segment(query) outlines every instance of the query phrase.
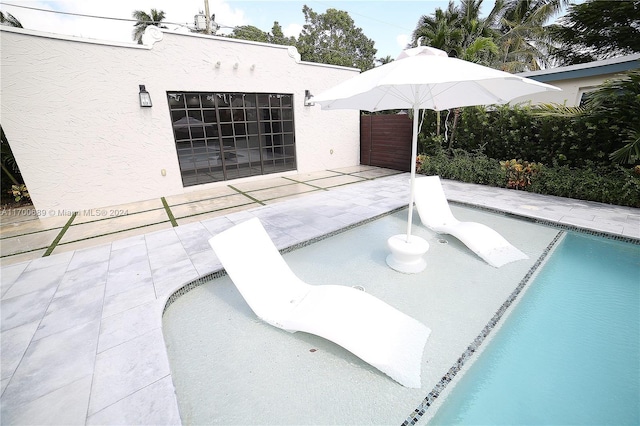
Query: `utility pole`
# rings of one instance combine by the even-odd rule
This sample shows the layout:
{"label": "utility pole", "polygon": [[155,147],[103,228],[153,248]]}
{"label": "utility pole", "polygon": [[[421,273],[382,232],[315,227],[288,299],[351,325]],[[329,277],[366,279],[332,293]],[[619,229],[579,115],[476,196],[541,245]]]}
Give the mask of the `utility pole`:
{"label": "utility pole", "polygon": [[209,2],[208,0],[204,0],[205,12],[205,19],[206,25],[205,34],[210,35],[211,33],[211,18],[209,10]]}

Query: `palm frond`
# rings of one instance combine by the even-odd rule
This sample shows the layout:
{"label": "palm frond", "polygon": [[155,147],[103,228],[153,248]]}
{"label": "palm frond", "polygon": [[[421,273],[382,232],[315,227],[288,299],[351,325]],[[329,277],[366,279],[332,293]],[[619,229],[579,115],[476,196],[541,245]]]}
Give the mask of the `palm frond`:
{"label": "palm frond", "polygon": [[572,117],[576,117],[587,113],[588,109],[584,107],[577,106],[573,107],[562,104],[552,103],[543,103],[537,105],[531,111],[533,115],[539,116]]}
{"label": "palm frond", "polygon": [[463,59],[470,61],[474,61],[476,59],[480,57],[480,53],[486,53],[490,55],[497,55],[499,51],[498,47],[493,40],[487,37],[478,37],[464,50]]}
{"label": "palm frond", "polygon": [[629,142],[622,147],[615,151],[610,154],[610,159],[621,164],[625,163],[628,164],[633,164],[635,161],[640,160],[640,129],[636,127],[636,128],[629,130]]}
{"label": "palm frond", "polygon": [[19,20],[16,18],[11,14],[7,12],[5,15],[5,13],[0,11],[0,24],[2,24],[13,27],[19,28],[23,28],[23,27]]}

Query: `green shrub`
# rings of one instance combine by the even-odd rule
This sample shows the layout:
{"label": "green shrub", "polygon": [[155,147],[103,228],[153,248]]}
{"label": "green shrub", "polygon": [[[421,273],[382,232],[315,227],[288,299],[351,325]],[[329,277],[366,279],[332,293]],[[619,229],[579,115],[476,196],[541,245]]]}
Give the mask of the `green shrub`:
{"label": "green shrub", "polygon": [[[584,105],[580,107],[511,105],[462,108],[454,131],[452,117],[446,118],[451,111],[442,111],[439,115],[431,110],[426,112],[419,139],[419,150],[426,155],[420,165],[420,173],[440,175],[444,178],[503,187],[511,187],[544,194],[636,207],[640,207],[640,73],[636,70],[606,82],[589,95]],[[502,171],[498,159],[525,159],[504,161]],[[624,162],[628,167],[619,166],[613,162]],[[452,134],[456,135],[453,141],[447,139]]]}
{"label": "green shrub", "polygon": [[[462,149],[468,152],[482,152],[490,158],[521,158],[548,166],[557,165],[583,169],[593,166],[609,166],[613,163],[632,165],[640,164],[640,105],[640,70],[632,70],[605,82],[587,96],[583,105],[579,107],[567,107],[560,105],[541,105],[533,107],[526,105],[481,106],[461,108],[458,120],[454,130],[453,110],[443,111],[439,114],[427,110],[421,130],[421,152],[430,153],[430,149],[438,142],[443,149]],[[454,134],[454,141],[448,139]]]}
{"label": "green shrub", "polygon": [[[531,192],[577,199],[594,201],[625,206],[640,207],[640,172],[634,174],[634,169],[617,166],[598,166],[593,163],[587,163],[585,168],[573,168],[566,165],[558,165],[541,167],[537,164],[526,176],[526,185],[520,185],[519,188]],[[418,156],[417,167],[418,173],[429,175],[438,175],[445,179],[450,179],[465,182],[507,188],[514,177],[498,161],[480,153],[468,153],[462,150],[455,150],[451,156],[447,155],[444,150],[440,149],[432,155],[422,154]],[[514,161],[513,165],[520,164],[524,173],[530,163]]]}
{"label": "green shrub", "polygon": [[451,157],[447,156],[443,150],[440,150],[432,155],[421,154],[418,159],[418,173],[429,175],[438,175],[446,179],[458,180],[463,182],[483,184],[483,185],[504,187],[506,185],[505,176],[498,161],[489,158],[482,154],[470,154],[461,150],[454,150],[454,154]]}
{"label": "green shrub", "polygon": [[[608,155],[625,146],[629,139],[622,130],[616,117],[589,113],[570,117],[555,115],[541,115],[538,109],[527,106],[506,106],[487,107],[469,107],[463,108],[452,146],[470,152],[481,150],[490,158],[523,158],[549,166],[555,164],[581,168],[591,164],[606,166],[612,164]],[[421,147],[441,141],[445,149],[450,144],[442,136],[438,139],[433,135],[433,125],[424,125],[420,140],[423,141]]]}
{"label": "green shrub", "polygon": [[578,169],[565,166],[547,167],[542,169],[536,178],[526,190],[538,193],[599,202],[634,207],[640,207],[640,177],[631,170],[620,166],[585,168]]}

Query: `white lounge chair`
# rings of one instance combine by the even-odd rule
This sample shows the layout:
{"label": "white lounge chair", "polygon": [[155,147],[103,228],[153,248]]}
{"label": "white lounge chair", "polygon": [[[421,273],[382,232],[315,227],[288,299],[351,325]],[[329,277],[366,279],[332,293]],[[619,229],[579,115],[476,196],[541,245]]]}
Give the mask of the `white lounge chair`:
{"label": "white lounge chair", "polygon": [[441,234],[449,234],[454,236],[490,265],[498,268],[510,262],[529,258],[528,256],[512,245],[497,232],[484,224],[473,222],[461,222],[454,217],[450,209],[440,181],[439,176],[427,176],[415,179],[415,204],[422,223],[430,229]]}
{"label": "white lounge chair", "polygon": [[209,242],[233,282],[255,314],[267,323],[290,332],[301,331],[320,336],[343,347],[406,387],[421,388],[421,365],[423,352],[430,330],[426,326],[371,295],[355,288],[337,285],[309,285],[299,279],[291,270],[269,237],[259,220],[254,218],[233,227],[211,238]]}

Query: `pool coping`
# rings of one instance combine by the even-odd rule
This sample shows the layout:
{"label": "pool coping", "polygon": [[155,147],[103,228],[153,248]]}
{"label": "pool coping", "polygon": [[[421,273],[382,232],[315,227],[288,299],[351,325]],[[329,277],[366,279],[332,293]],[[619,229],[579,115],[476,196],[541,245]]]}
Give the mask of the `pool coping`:
{"label": "pool coping", "polygon": [[502,304],[482,330],[440,380],[402,424],[402,426],[415,425],[423,418],[429,408],[433,406],[440,397],[463,369],[468,368],[478,357],[490,339],[500,327],[510,312],[517,304],[533,279],[537,274],[559,242],[565,236],[565,231],[560,230],[549,244],[517,286]]}
{"label": "pool coping", "polygon": [[[123,301],[103,297],[99,313],[104,314],[107,309],[115,314],[95,319],[89,325],[98,324],[88,335],[79,326],[34,339],[36,334],[48,315],[46,308],[39,318],[28,323],[32,335],[21,338],[27,342],[15,355],[16,359],[9,378],[3,376],[2,415],[17,422],[57,422],[95,424],[135,423],[140,424],[180,424],[180,419],[162,334],[162,313],[170,297],[191,282],[220,270],[220,265],[206,246],[207,235],[196,236],[199,232],[211,235],[231,225],[255,216],[266,218],[275,215],[295,219],[295,214],[304,204],[311,214],[318,215],[317,205],[343,209],[341,229],[405,207],[408,196],[408,174],[399,174],[354,184],[330,191],[315,192],[303,197],[233,213],[217,218],[126,239],[92,248],[79,250],[3,267],[3,312],[18,298],[27,303],[46,289],[49,298],[48,307],[62,283],[84,267],[88,270],[106,262],[109,267],[121,260],[123,250],[139,249],[148,275],[136,289],[144,289],[146,298],[134,301],[139,305],[122,306]],[[78,333],[74,336],[88,337],[95,348],[84,355],[85,369],[70,379],[47,383],[48,379],[61,367],[55,364],[56,356],[66,358],[66,353],[59,354],[55,348],[68,337],[70,329]],[[326,234],[321,231],[323,223],[309,225],[302,224],[295,230],[309,234],[285,235],[273,222],[265,226],[279,237],[277,246],[285,249]],[[452,203],[456,202],[482,209],[498,197],[488,196],[476,203],[469,202],[469,193],[477,192],[478,186],[443,180],[445,192]],[[8,302],[6,296],[13,284],[28,274],[42,276],[57,273],[57,281],[48,283],[46,287],[18,295]],[[487,193],[511,198],[510,204],[517,205],[528,194],[511,190],[483,187]],[[495,207],[495,212],[526,218],[551,226],[574,226],[570,223],[556,222],[545,217],[521,215]],[[28,379],[34,375],[44,375],[36,387],[50,385],[42,389],[27,389]],[[122,377],[122,369],[129,368],[135,375],[147,367],[151,370],[138,378]],[[42,346],[54,350],[42,365],[36,360],[44,354]],[[116,270],[125,281],[135,272],[125,268]],[[639,217],[637,209],[621,208],[628,216]],[[592,228],[594,235],[608,236],[610,232]],[[60,362],[67,368],[75,368],[76,364],[64,359]],[[640,243],[640,239],[613,233],[634,243]],[[575,200],[559,199],[564,204],[577,204]],[[135,317],[150,312],[153,319]],[[605,204],[586,207],[613,209]],[[111,340],[111,346],[101,347],[104,339]],[[52,405],[52,398],[59,398],[64,394],[62,401]],[[166,254],[167,245],[176,250]],[[137,327],[136,321],[143,321],[144,327]],[[140,358],[153,365],[142,365]],[[150,352],[154,355],[153,360],[146,359]],[[103,286],[108,285],[105,271]],[[196,248],[195,239],[202,245]],[[135,324],[126,324],[126,318]],[[122,311],[116,313],[114,305]],[[66,318],[73,313],[65,312]]]}

